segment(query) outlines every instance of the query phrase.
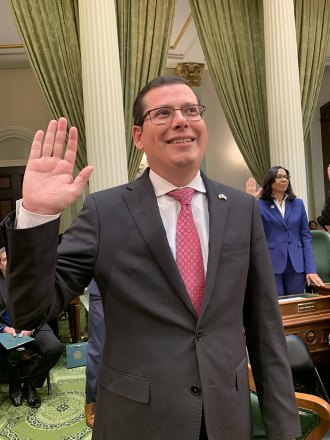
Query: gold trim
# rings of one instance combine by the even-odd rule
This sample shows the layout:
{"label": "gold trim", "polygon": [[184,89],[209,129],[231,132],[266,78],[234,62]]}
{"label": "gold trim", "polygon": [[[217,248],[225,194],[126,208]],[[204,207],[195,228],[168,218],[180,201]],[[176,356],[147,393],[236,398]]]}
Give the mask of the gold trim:
{"label": "gold trim", "polygon": [[0,44],[0,49],[16,49],[23,48],[23,44]]}
{"label": "gold trim", "polygon": [[183,36],[183,35],[187,29],[189,25],[192,20],[192,14],[190,14],[188,18],[182,28],[180,32],[173,45],[168,48],[171,50],[175,50],[180,41]]}
{"label": "gold trim", "polygon": [[186,62],[182,63],[178,63],[176,66],[175,72],[179,77],[183,78],[193,87],[200,87],[201,85],[201,79],[202,73],[204,69],[204,63]]}

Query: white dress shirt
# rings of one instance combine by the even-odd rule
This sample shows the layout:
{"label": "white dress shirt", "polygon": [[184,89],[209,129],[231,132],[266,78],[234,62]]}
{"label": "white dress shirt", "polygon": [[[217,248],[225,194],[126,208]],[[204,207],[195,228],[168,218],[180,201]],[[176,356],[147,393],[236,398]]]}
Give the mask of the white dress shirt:
{"label": "white dress shirt", "polygon": [[[178,188],[158,175],[150,169],[149,176],[156,195],[161,217],[163,222],[169,244],[174,257],[176,259],[176,225],[181,206],[179,202],[173,198],[167,195],[167,193]],[[192,212],[201,245],[205,274],[207,266],[209,243],[209,216],[205,185],[199,171],[195,178],[185,186],[195,189],[192,200]],[[58,218],[60,214],[50,215],[44,215],[32,213],[28,211],[22,206],[22,199],[17,201],[16,206],[16,228],[19,229],[34,227]]]}
{"label": "white dress shirt", "polygon": [[[176,257],[176,227],[177,221],[181,207],[180,203],[172,197],[167,195],[168,192],[179,188],[164,179],[150,169],[149,177],[153,186],[156,195],[161,217],[163,222],[170,248],[175,259]],[[193,195],[191,204],[193,216],[200,241],[203,256],[204,272],[206,272],[208,258],[209,240],[209,216],[205,185],[199,171],[195,178],[185,186],[196,190]]]}
{"label": "white dress shirt", "polygon": [[288,196],[286,194],[282,202],[280,202],[274,197],[273,196],[273,200],[275,204],[278,208],[283,218],[285,217],[285,206],[286,200]]}

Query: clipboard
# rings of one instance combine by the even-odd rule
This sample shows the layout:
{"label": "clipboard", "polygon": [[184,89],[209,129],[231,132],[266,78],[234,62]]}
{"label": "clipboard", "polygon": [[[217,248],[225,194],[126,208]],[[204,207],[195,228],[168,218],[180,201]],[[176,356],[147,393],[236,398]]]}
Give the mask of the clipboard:
{"label": "clipboard", "polygon": [[17,337],[13,337],[12,334],[6,333],[0,333],[0,343],[8,350],[21,346],[30,342],[34,340],[34,338],[29,336],[25,336],[19,337],[17,333]]}

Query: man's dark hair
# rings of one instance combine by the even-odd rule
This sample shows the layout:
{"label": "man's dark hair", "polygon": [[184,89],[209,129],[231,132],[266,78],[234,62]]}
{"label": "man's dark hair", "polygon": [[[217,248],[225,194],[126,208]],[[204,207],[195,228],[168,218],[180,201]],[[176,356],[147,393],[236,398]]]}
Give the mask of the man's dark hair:
{"label": "man's dark hair", "polygon": [[[141,126],[143,123],[143,117],[146,111],[143,100],[145,95],[151,90],[157,88],[164,86],[171,85],[180,84],[187,85],[195,93],[189,84],[183,79],[179,77],[173,76],[159,76],[147,83],[137,95],[133,107],[133,119],[134,125]],[[195,95],[199,104],[198,96],[195,94]]]}
{"label": "man's dark hair", "polygon": [[[263,187],[262,193],[260,197],[261,199],[266,200],[273,201],[271,184],[275,182],[275,179],[279,169],[283,169],[286,173],[286,175],[289,175],[289,171],[285,168],[282,166],[273,166],[273,167],[269,169],[264,179],[262,189]],[[290,180],[288,182],[288,187],[285,193],[288,197],[286,198],[290,201],[293,201],[296,197],[296,196],[293,192]]]}

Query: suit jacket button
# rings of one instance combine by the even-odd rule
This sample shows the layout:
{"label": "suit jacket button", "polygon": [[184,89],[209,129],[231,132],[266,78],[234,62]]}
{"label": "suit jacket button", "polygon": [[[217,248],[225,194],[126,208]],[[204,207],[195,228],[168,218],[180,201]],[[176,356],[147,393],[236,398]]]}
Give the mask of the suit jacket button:
{"label": "suit jacket button", "polygon": [[200,330],[197,331],[195,336],[197,341],[201,341],[203,337],[203,332]]}
{"label": "suit jacket button", "polygon": [[190,390],[191,390],[191,393],[195,396],[201,395],[200,394],[201,391],[199,386],[197,385],[193,385]]}

